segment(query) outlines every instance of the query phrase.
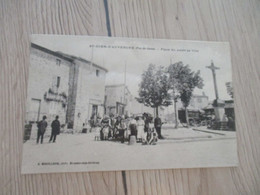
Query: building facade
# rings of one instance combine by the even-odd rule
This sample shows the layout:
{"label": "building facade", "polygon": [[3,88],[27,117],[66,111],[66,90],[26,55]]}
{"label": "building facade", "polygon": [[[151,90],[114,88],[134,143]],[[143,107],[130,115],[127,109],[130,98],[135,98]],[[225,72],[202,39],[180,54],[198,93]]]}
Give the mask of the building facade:
{"label": "building facade", "polygon": [[47,122],[50,123],[58,114],[60,122],[70,128],[77,129],[81,129],[83,124],[89,120],[92,113],[97,112],[104,113],[105,76],[107,71],[106,69],[82,58],[77,57],[59,52],[55,52],[48,49],[32,43],[31,45],[30,64],[27,99],[26,116],[26,123],[34,123],[42,119],[43,114],[47,116]]}
{"label": "building facade", "polygon": [[205,95],[205,93],[202,93],[202,95],[195,95],[197,94],[192,95],[192,96],[189,107],[188,108],[194,109],[198,109],[200,110],[204,108],[204,107],[208,105],[209,101],[208,96]]}
{"label": "building facade", "polygon": [[130,97],[130,93],[128,89],[124,84],[119,84],[121,85],[109,85],[105,86],[105,110],[106,114],[111,115],[109,114],[117,115],[121,115],[128,114],[127,105],[129,103]]}
{"label": "building facade", "polygon": [[[234,100],[224,100],[224,102],[225,106],[224,104],[225,115],[229,117],[231,116],[233,117],[235,116],[234,107]],[[213,102],[211,102],[213,101],[209,102],[209,104],[205,107],[203,109],[207,115],[215,115],[214,107],[213,106]]]}
{"label": "building facade", "polygon": [[[209,99],[207,95],[206,96],[204,92],[200,95],[196,94],[192,95],[189,106],[188,107],[189,110],[201,110],[206,107],[209,103]],[[183,109],[183,106],[181,101],[179,100],[177,103],[177,110],[179,109]]]}
{"label": "building facade", "polygon": [[150,108],[145,106],[137,101],[128,88],[128,87],[123,84],[118,84],[120,85],[107,85],[105,88],[105,100],[106,114],[121,115],[126,115],[130,116],[146,112],[153,114],[153,108]]}

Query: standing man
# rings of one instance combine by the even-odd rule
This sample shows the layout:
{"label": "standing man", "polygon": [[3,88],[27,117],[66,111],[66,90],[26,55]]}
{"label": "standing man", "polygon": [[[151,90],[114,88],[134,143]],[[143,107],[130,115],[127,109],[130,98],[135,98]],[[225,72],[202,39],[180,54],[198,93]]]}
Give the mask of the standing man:
{"label": "standing man", "polygon": [[115,122],[114,115],[112,114],[109,115],[110,130],[110,137],[114,137],[115,129]]}
{"label": "standing man", "polygon": [[40,136],[41,138],[41,144],[43,143],[43,139],[45,131],[46,131],[47,125],[48,125],[46,121],[47,117],[44,115],[42,119],[42,121],[38,122],[37,127],[38,127],[37,138],[37,145],[39,142]]}
{"label": "standing man", "polygon": [[160,139],[164,139],[162,135],[161,136],[161,131],[162,123],[161,119],[158,115],[154,120],[154,126],[158,135],[159,140]]}
{"label": "standing man", "polygon": [[144,132],[147,133],[150,127],[150,121],[149,117],[147,113],[145,113],[143,114],[144,122]]}
{"label": "standing man", "polygon": [[55,119],[52,123],[51,125],[52,129],[51,136],[49,142],[51,142],[53,138],[53,143],[56,141],[56,137],[60,132],[60,123],[58,119],[59,119],[59,118],[58,114]]}

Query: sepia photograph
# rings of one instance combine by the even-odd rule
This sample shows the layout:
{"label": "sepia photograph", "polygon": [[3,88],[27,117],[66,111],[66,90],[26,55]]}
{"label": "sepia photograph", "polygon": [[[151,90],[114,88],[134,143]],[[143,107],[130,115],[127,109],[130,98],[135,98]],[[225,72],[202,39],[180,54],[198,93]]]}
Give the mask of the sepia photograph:
{"label": "sepia photograph", "polygon": [[26,111],[24,119],[22,174],[61,172],[73,172],[127,170],[162,169],[185,168],[220,167],[233,167],[238,165],[234,101],[234,91],[232,83],[232,69],[229,42],[216,42],[177,40],[110,37],[51,35],[36,35],[31,35],[30,56],[30,63],[27,92]]}

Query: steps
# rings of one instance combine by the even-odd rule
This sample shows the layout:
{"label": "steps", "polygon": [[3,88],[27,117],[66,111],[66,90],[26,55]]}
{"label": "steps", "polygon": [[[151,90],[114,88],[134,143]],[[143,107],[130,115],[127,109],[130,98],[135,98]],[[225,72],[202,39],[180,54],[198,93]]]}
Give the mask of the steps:
{"label": "steps", "polygon": [[212,125],[212,129],[217,130],[228,130],[229,129],[227,125],[227,122],[222,122],[218,121],[220,122],[216,122]]}

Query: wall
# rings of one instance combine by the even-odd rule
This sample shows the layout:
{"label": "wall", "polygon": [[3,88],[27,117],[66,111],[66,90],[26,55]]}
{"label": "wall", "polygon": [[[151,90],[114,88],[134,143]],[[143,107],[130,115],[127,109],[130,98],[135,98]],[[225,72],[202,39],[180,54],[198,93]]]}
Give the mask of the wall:
{"label": "wall", "polygon": [[69,84],[68,82],[69,87],[68,104],[67,106],[66,121],[68,125],[68,128],[72,128],[74,124],[75,113],[76,105],[77,92],[78,84],[79,69],[79,65],[74,62],[73,62],[71,66],[70,65],[69,76]]}
{"label": "wall", "polygon": [[111,86],[106,86],[105,88],[106,104],[107,114],[111,113],[116,114],[117,114],[116,108],[117,102],[122,103],[123,105],[124,101],[124,85],[115,85]]}
{"label": "wall", "polygon": [[[61,124],[65,123],[66,117],[66,111],[67,107],[63,107],[61,102],[49,101],[44,100],[44,94],[49,91],[50,88],[53,88],[53,83],[56,83],[56,78],[54,77],[60,76],[60,85],[56,92],[60,93],[64,92],[68,97],[68,84],[69,82],[68,77],[71,63],[63,59],[59,58],[37,49],[31,47],[30,64],[29,76],[28,85],[28,89],[26,111],[26,121],[29,122],[33,118],[32,114],[32,110],[35,110],[37,105],[33,105],[32,98],[37,99],[41,101],[40,110],[40,121],[43,115],[46,115],[48,123],[49,123],[54,119],[56,115],[59,115]],[[60,65],[56,65],[56,59],[62,60],[61,61]]]}
{"label": "wall", "polygon": [[[86,123],[90,119],[92,110],[92,105],[97,105],[98,107],[98,112],[101,117],[103,116],[104,112],[104,108],[103,103],[104,105],[105,87],[105,76],[106,72],[102,69],[98,68],[95,66],[91,66],[91,64],[79,60],[75,60],[75,63],[79,65],[79,72],[77,86],[77,93],[75,111],[74,124],[74,128],[78,131],[82,129],[83,123]],[[98,76],[96,76],[96,70],[100,71]]]}
{"label": "wall", "polygon": [[208,105],[209,101],[208,100],[208,96],[196,95],[194,95],[191,99],[190,103],[189,108],[200,109],[204,108]]}
{"label": "wall", "polygon": [[[205,107],[209,104],[208,96],[204,95],[195,95],[197,94],[193,95],[190,101],[190,103],[188,107],[188,109],[201,109]],[[177,110],[183,108],[183,104],[182,104],[181,100],[178,100],[177,105]]]}
{"label": "wall", "polygon": [[153,116],[154,110],[154,109],[150,107],[145,106],[137,101],[135,98],[136,97],[131,96],[129,99],[128,104],[126,109],[127,109],[130,115],[136,114],[140,114],[145,112],[148,113],[152,114]]}
{"label": "wall", "polygon": [[[116,114],[116,104],[117,102],[122,103],[124,103],[124,85],[114,85],[112,86],[106,86],[105,93],[107,100],[106,99],[107,114],[111,113]],[[129,115],[138,114],[145,112],[147,112],[153,114],[153,108],[147,107],[142,104],[140,104],[130,92],[126,87],[125,92],[125,114]]]}

